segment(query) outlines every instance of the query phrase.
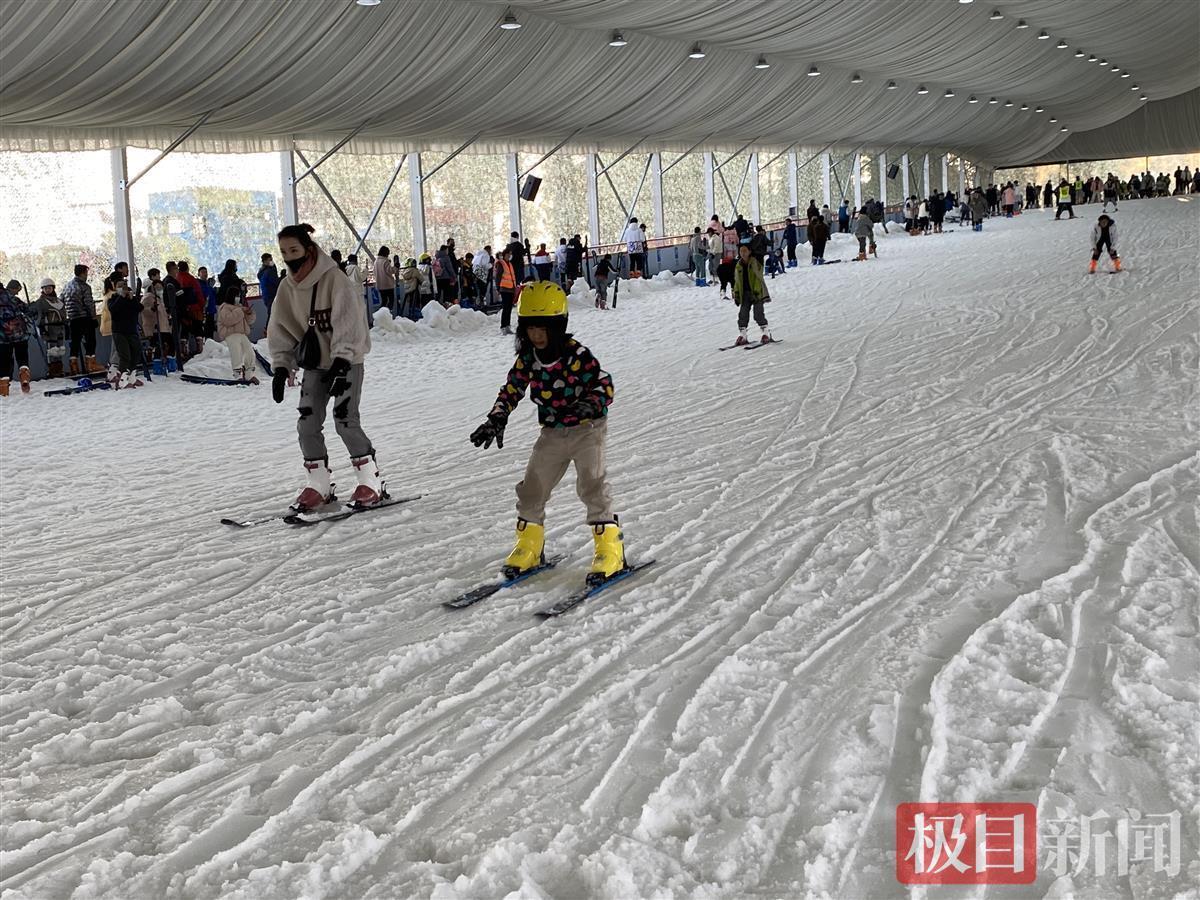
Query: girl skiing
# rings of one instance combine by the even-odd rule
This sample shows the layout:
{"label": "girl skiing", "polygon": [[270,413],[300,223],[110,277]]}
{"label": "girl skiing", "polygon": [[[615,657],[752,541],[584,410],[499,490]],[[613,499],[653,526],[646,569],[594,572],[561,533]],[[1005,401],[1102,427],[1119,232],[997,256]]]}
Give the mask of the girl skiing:
{"label": "girl skiing", "polygon": [[554,282],[542,281],[526,285],[519,298],[516,359],[486,421],[469,436],[475,446],[489,447],[493,441],[502,449],[506,421],[528,389],[537,408],[541,430],[521,482],[517,486],[516,545],[504,563],[504,572],[509,577],[539,566],[544,560],[544,516],[547,500],[572,461],[575,465],[577,492],[587,508],[587,521],[593,533],[594,555],[587,583],[599,584],[626,568],[622,533],[613,509],[606,471],[605,451],[607,413],[613,397],[612,380],[589,350],[567,333],[567,302],[565,292]]}
{"label": "girl skiing", "polygon": [[53,279],[45,278],[40,283],[41,292],[32,306],[39,329],[45,342],[48,361],[48,373],[51,378],[65,375],[64,361],[67,355],[67,328],[68,316],[64,302],[57,297]]}
{"label": "girl skiing", "polygon": [[333,399],[335,428],[349,452],[358,482],[349,500],[352,507],[373,506],[388,496],[376,465],[373,445],[360,426],[359,409],[364,377],[364,359],[371,346],[369,332],[353,287],[334,261],[313,242],[311,224],[288,225],[278,233],[279,249],[290,274],[279,286],[268,328],[268,340],[274,368],[271,392],[276,403],[281,403],[290,374],[302,366],[297,351],[311,352],[304,372],[299,403],[298,435],[308,482],[292,506],[296,511],[310,511],[334,499],[323,426],[329,401]]}
{"label": "girl skiing", "polygon": [[1102,214],[1093,228],[1091,236],[1092,256],[1089,268],[1089,274],[1095,273],[1102,249],[1107,249],[1115,271],[1121,272],[1121,262],[1116,248],[1117,238],[1117,232],[1116,223],[1106,214]]}
{"label": "girl skiing", "polygon": [[761,343],[770,343],[772,339],[763,307],[764,303],[770,301],[763,275],[762,263],[752,255],[748,244],[742,244],[738,248],[739,258],[733,276],[733,292],[734,302],[739,306],[738,321],[739,335],[735,345],[748,345],[747,332],[751,310],[753,307],[755,321],[761,330]]}
{"label": "girl skiing", "polygon": [[150,268],[147,273],[148,280],[142,298],[141,329],[143,335],[150,344],[151,352],[159,351],[164,375],[170,370],[166,358],[171,346],[171,327],[164,298],[164,288],[159,268]]}

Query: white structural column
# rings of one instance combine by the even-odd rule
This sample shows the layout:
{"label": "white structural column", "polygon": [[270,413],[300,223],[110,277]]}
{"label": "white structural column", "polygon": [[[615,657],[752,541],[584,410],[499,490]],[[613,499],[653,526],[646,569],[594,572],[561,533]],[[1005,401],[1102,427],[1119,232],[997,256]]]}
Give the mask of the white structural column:
{"label": "white structural column", "polygon": [[885,207],[888,203],[887,196],[887,165],[886,150],[879,154],[878,160],[879,170],[879,195],[878,199]]}
{"label": "white structural column", "polygon": [[420,152],[407,154],[406,164],[408,171],[410,190],[411,216],[413,233],[413,252],[415,257],[427,251],[422,171]]}
{"label": "white structural column", "polygon": [[959,197],[961,198],[965,191],[965,167],[963,157],[957,157],[958,191]]}
{"label": "white structural column", "polygon": [[654,236],[663,237],[666,233],[663,193],[662,158],[659,152],[651,153],[649,177],[651,181],[652,207],[653,220],[652,224]]}
{"label": "white structural column", "polygon": [[949,191],[949,178],[948,155],[944,153],[941,157],[941,165],[942,169],[941,188],[944,193]]}
{"label": "white structural column", "polygon": [[597,175],[597,160],[595,152],[590,152],[585,156],[586,184],[590,246],[595,247],[601,243]]}
{"label": "white structural column", "polygon": [[821,154],[822,193],[824,205],[832,207],[831,194],[831,188],[830,155],[827,150]]}
{"label": "white structural column", "polygon": [[702,155],[703,159],[703,165],[705,201],[705,214],[709,217],[716,214],[714,167],[714,154],[710,151],[704,151]]}
{"label": "white structural column", "polygon": [[521,219],[519,170],[519,162],[516,152],[505,153],[506,171],[506,179],[508,186],[508,190],[510,213],[510,230],[518,232],[524,237]]}
{"label": "white structural column", "polygon": [[133,250],[131,212],[129,199],[127,151],[124,145],[110,148],[110,154],[112,173],[112,189],[117,260],[128,262],[131,274],[136,269]]}
{"label": "white structural column", "polygon": [[908,152],[902,155],[901,167],[902,165],[902,181],[903,198],[906,202],[911,195],[910,184],[910,173],[909,175],[910,162]]}
{"label": "white structural column", "polygon": [[930,160],[927,152],[923,158],[923,181],[920,194],[921,198],[928,197],[930,191]]}
{"label": "white structural column", "polygon": [[852,174],[854,199],[856,209],[861,209],[863,205],[862,187],[861,180],[861,154],[855,153],[852,158],[853,171]]}
{"label": "white structural column", "polygon": [[750,191],[750,218],[756,225],[762,223],[760,204],[759,175],[759,157],[757,151],[750,154],[748,174]]}
{"label": "white structural column", "polygon": [[295,181],[295,164],[293,151],[289,150],[280,151],[280,160],[283,225],[297,224],[299,219],[297,195]]}
{"label": "white structural column", "polygon": [[797,214],[799,210],[798,181],[798,163],[796,151],[788,151],[786,159],[788,168],[788,173],[789,207],[793,216]]}

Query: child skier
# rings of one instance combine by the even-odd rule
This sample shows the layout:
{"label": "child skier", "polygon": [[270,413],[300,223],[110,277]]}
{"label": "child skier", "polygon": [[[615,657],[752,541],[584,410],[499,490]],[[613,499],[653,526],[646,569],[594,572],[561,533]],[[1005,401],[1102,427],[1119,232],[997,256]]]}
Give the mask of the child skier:
{"label": "child skier", "polygon": [[170,370],[166,359],[171,347],[172,330],[164,299],[164,287],[159,269],[152,268],[147,272],[148,282],[145,286],[141,302],[142,307],[141,320],[142,334],[149,344],[152,352],[159,351],[164,374]]}
{"label": "child skier", "polygon": [[[229,351],[234,379],[253,384],[259,384],[255,371],[255,355],[249,336],[256,317],[249,305],[245,304],[240,292],[228,291],[222,296],[222,301],[218,308],[216,322],[219,340],[224,341]],[[357,298],[357,287],[351,283]]]}
{"label": "child skier", "polygon": [[605,254],[595,267],[593,278],[596,289],[595,306],[601,309],[607,309],[607,288],[610,277],[614,270],[611,254]]}
{"label": "child skier", "polygon": [[268,339],[274,367],[272,393],[274,401],[281,404],[290,374],[301,366],[298,350],[312,348],[312,337],[316,338],[315,354],[305,368],[300,395],[298,433],[308,482],[291,508],[300,512],[310,511],[334,499],[323,427],[329,402],[333,399],[335,428],[349,452],[358,483],[349,499],[351,507],[372,507],[388,497],[375,461],[375,449],[360,425],[359,406],[364,381],[364,358],[371,348],[370,336],[355,289],[333,260],[313,242],[311,224],[288,225],[278,233],[279,249],[290,274],[279,286],[268,328]]}
{"label": "child skier", "polygon": [[0,293],[0,396],[8,396],[12,371],[15,363],[22,393],[29,393],[31,377],[28,352],[28,330],[27,305],[20,299],[21,283],[13,278]]}
{"label": "child skier", "polygon": [[122,378],[133,378],[125,386],[139,387],[144,384],[135,374],[141,359],[141,348],[138,329],[142,308],[140,299],[133,296],[127,281],[119,276],[112,284],[113,291],[106,300],[106,307],[110,315],[110,326],[113,345],[118,357],[117,371],[108,378],[115,388],[122,387]]}
{"label": "child skier", "polygon": [[1113,263],[1115,271],[1121,271],[1121,262],[1116,248],[1117,236],[1116,223],[1106,214],[1102,214],[1093,228],[1091,238],[1093,251],[1089,269],[1089,275],[1095,273],[1102,249],[1106,248]]}
{"label": "child skier", "polygon": [[38,326],[46,346],[48,362],[48,376],[56,377],[65,375],[64,361],[67,355],[67,328],[68,316],[64,302],[57,297],[55,282],[49,278],[45,278],[40,282],[41,293],[32,305]]}
{"label": "child skier", "polygon": [[762,263],[751,254],[749,246],[744,244],[739,247],[739,260],[736,265],[733,277],[733,293],[734,301],[739,307],[738,320],[739,336],[734,344],[743,345],[748,344],[747,333],[751,309],[753,309],[755,321],[761,330],[760,342],[768,344],[772,340],[764,310],[762,305],[770,300],[763,276]]}
{"label": "child skier", "polygon": [[876,247],[873,232],[873,223],[866,207],[863,207],[856,219],[854,233],[858,240],[859,246],[858,261],[867,260],[868,245],[871,254],[877,256]]}
{"label": "child skier", "polygon": [[504,573],[510,577],[538,566],[544,561],[544,516],[546,503],[571,462],[575,464],[577,492],[587,508],[587,520],[594,539],[594,556],[587,583],[598,584],[626,569],[622,533],[612,507],[605,462],[607,413],[613,397],[612,380],[589,350],[567,333],[567,296],[557,284],[543,281],[524,286],[518,304],[517,357],[486,421],[469,436],[476,447],[502,446],[507,420],[527,390],[536,406],[541,430],[521,482],[517,486],[516,545],[504,563]]}
{"label": "child skier", "polygon": [[831,236],[830,227],[823,217],[819,215],[810,221],[807,230],[807,236],[810,243],[812,265],[823,265],[826,246]]}

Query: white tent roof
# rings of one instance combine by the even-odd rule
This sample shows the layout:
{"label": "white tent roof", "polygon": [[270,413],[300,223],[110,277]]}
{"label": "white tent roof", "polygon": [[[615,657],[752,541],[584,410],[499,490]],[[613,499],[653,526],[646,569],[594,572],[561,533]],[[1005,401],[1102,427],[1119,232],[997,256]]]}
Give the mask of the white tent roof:
{"label": "white tent roof", "polygon": [[[1099,129],[1138,111],[1142,92],[1156,102],[1200,89],[1200,2],[1163,0],[729,0],[387,0],[368,8],[349,0],[5,0],[0,35],[6,54],[0,73],[0,149],[90,149],[120,143],[163,146],[207,112],[208,116],[183,149],[240,152],[333,142],[360,128],[347,149],[363,153],[450,148],[475,138],[478,149],[548,149],[568,137],[570,149],[643,147],[665,149],[848,145],[902,151],[935,146],[1004,165],[1051,157],[1067,133]],[[1158,142],[1200,148],[1196,115],[1170,120],[1128,152],[1159,153]],[[507,6],[524,26],[513,32],[496,27]],[[1074,56],[1076,48],[1108,60],[1106,67]],[[607,46],[613,28],[622,29],[628,46]],[[686,56],[696,41],[708,55],[701,61]],[[753,68],[760,53],[772,68]]]}

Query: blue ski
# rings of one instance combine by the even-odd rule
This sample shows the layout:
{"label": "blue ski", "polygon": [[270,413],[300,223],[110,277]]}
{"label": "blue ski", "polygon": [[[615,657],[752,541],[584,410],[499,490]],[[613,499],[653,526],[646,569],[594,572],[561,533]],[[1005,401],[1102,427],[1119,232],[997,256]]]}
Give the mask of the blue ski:
{"label": "blue ski", "polygon": [[443,603],[446,608],[455,609],[462,609],[473,605],[503,590],[521,583],[538,574],[555,567],[566,556],[558,555],[547,559],[539,565],[533,568],[512,576],[503,576],[498,580],[481,585],[465,592],[454,599]]}
{"label": "blue ski", "polygon": [[657,561],[652,559],[627,568],[596,584],[589,584],[584,588],[544,609],[537,611],[535,615],[541,618],[547,618],[556,617],[574,608],[609,587],[654,564]]}

